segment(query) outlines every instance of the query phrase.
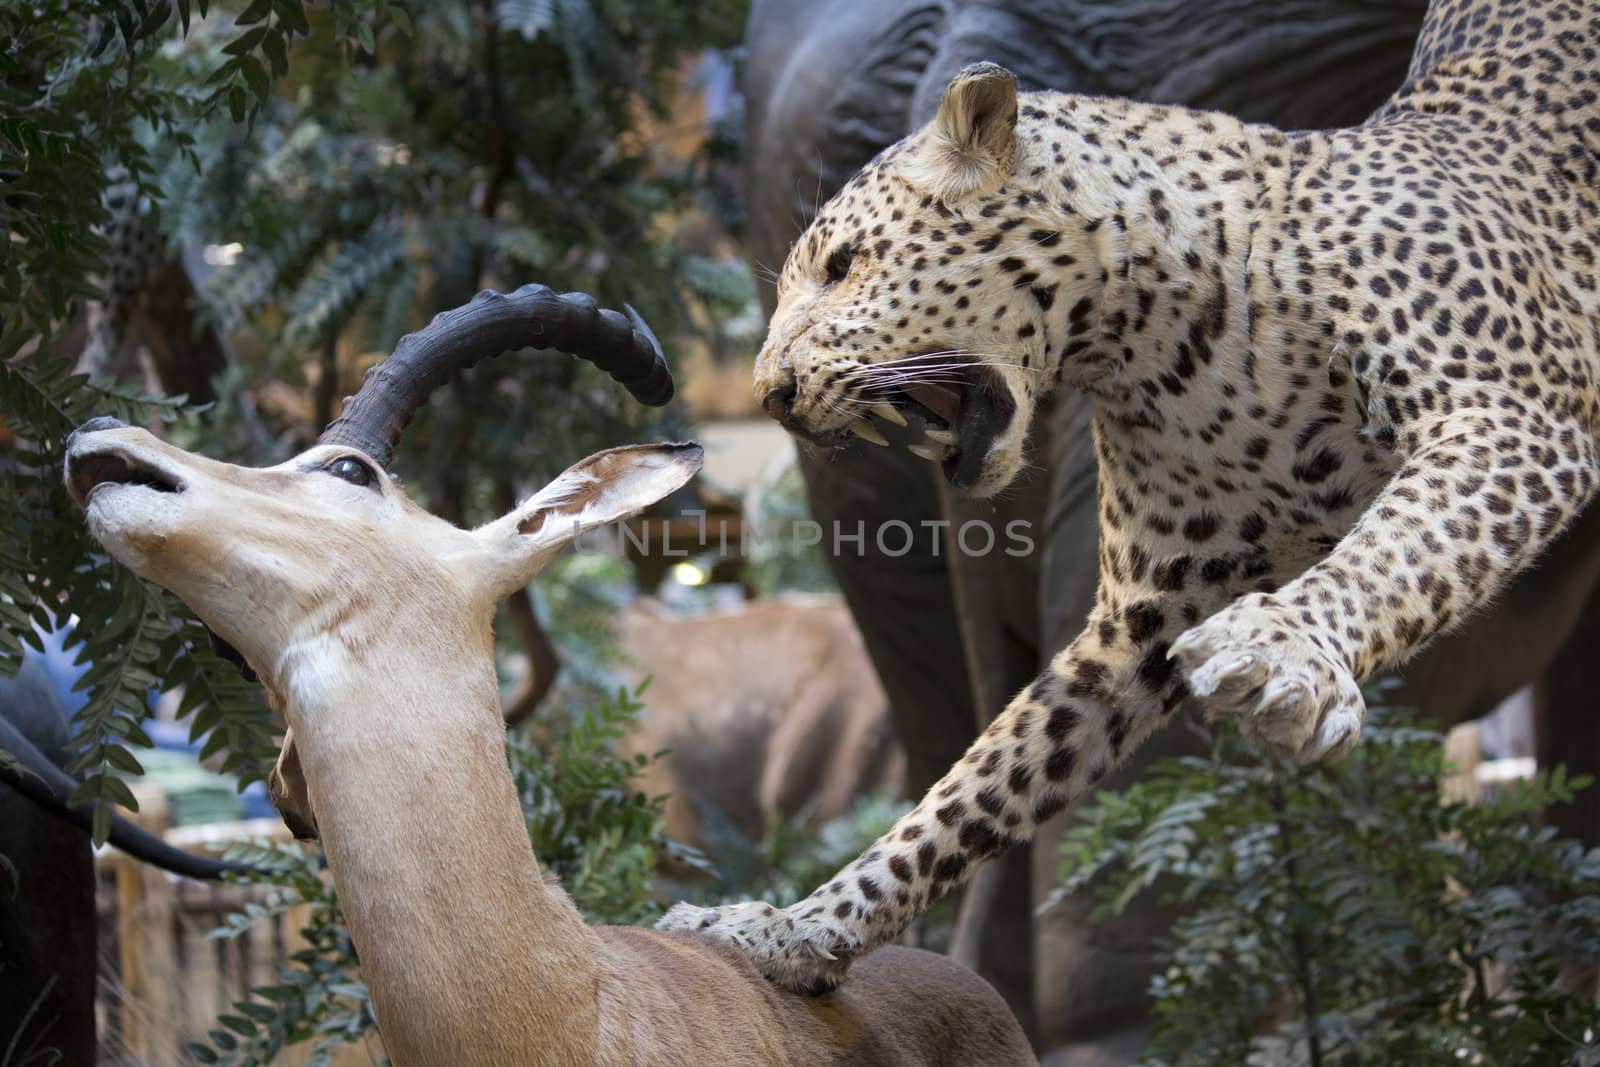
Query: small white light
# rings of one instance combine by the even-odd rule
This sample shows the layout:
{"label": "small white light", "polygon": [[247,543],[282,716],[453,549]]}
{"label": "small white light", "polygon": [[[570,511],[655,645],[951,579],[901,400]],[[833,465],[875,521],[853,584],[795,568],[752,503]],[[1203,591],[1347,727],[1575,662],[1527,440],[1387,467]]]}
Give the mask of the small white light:
{"label": "small white light", "polygon": [[207,245],[203,251],[203,258],[208,265],[222,267],[232,266],[238,257],[242,253],[243,247],[241,243],[235,242],[223,245]]}
{"label": "small white light", "polygon": [[671,573],[674,580],[682,585],[692,587],[704,585],[710,580],[710,574],[694,563],[684,562],[673,566]]}

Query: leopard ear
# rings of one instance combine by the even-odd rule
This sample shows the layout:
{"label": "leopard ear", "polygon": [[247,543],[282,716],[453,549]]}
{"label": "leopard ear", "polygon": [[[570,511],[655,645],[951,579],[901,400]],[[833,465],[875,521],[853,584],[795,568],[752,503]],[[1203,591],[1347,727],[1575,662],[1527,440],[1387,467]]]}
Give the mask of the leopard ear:
{"label": "leopard ear", "polygon": [[1001,183],[1011,173],[1017,158],[1018,87],[1014,74],[991,61],[965,66],[946,87],[936,117],[926,130],[925,142],[909,176],[914,184],[924,185],[943,201],[952,202]]}

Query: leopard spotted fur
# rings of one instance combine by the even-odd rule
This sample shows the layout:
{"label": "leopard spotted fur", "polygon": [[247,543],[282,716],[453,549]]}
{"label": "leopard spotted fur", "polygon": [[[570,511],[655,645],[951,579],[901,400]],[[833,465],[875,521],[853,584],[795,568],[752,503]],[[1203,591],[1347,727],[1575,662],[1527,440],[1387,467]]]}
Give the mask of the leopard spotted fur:
{"label": "leopard spotted fur", "polygon": [[1290,134],[1212,113],[1047,93],[1020,96],[1006,71],[983,63],[957,75],[930,126],[881,154],[824,207],[788,259],[756,384],[770,413],[824,447],[852,432],[875,440],[912,410],[928,433],[918,452],[941,461],[952,482],[980,496],[1000,492],[1025,465],[1028,419],[1042,396],[1063,383],[1092,397],[1100,475],[1101,583],[1087,627],[995,720],[915,809],[825,886],[792,906],[674,907],[661,925],[717,935],[741,945],[771,979],[798,991],[830,989],[854,957],[896,936],[915,915],[1085,791],[1187,700],[1306,760],[1340,755],[1358,741],[1364,708],[1359,681],[1405,661],[1430,639],[1485,605],[1581,512],[1596,488],[1600,315],[1600,9],[1577,0],[1434,0],[1405,83],[1366,124],[1347,130]]}

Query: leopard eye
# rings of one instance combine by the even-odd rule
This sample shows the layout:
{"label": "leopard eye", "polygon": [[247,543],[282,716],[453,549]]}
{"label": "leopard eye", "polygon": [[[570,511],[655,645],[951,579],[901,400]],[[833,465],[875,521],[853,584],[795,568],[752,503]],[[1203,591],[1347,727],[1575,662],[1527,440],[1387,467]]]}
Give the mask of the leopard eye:
{"label": "leopard eye", "polygon": [[323,467],[323,471],[359,487],[373,487],[377,480],[375,472],[365,461],[352,457],[346,456],[335,459]]}
{"label": "leopard eye", "polygon": [[833,250],[826,263],[826,280],[828,284],[836,284],[847,276],[855,257],[855,251],[851,246],[843,245]]}

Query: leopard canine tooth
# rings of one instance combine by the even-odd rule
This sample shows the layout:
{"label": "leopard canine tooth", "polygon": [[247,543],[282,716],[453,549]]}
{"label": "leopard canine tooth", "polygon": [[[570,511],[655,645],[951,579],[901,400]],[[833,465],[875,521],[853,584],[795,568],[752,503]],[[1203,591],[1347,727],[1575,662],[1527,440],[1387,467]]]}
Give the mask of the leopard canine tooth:
{"label": "leopard canine tooth", "polygon": [[871,443],[881,446],[888,446],[889,441],[864,418],[855,420],[848,427],[853,434]]}
{"label": "leopard canine tooth", "polygon": [[904,428],[908,425],[907,421],[893,405],[887,402],[880,402],[872,406],[870,410],[875,415],[896,426]]}
{"label": "leopard canine tooth", "polygon": [[959,436],[957,432],[950,430],[929,428],[924,431],[924,436],[929,440],[944,446],[955,446],[959,441]]}
{"label": "leopard canine tooth", "polygon": [[934,462],[943,462],[949,454],[948,448],[919,444],[908,445],[908,451],[919,458]]}

